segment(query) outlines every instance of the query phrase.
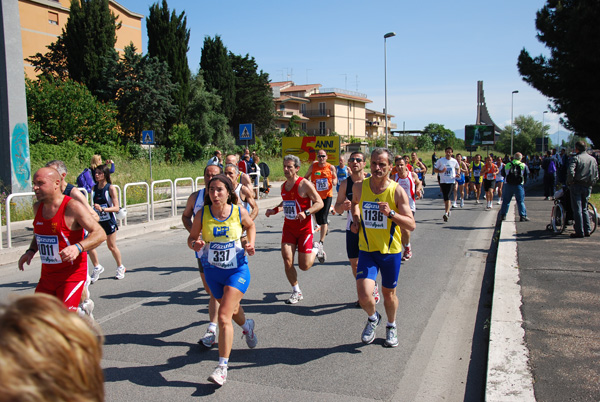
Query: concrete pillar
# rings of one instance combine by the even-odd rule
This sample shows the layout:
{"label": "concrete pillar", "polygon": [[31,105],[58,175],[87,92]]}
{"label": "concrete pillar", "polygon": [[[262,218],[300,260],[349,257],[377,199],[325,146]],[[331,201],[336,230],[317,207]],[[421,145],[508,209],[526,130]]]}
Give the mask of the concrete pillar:
{"label": "concrete pillar", "polygon": [[0,179],[5,188],[12,193],[27,192],[31,191],[31,175],[29,139],[27,120],[26,98],[20,20],[17,0],[0,0]]}

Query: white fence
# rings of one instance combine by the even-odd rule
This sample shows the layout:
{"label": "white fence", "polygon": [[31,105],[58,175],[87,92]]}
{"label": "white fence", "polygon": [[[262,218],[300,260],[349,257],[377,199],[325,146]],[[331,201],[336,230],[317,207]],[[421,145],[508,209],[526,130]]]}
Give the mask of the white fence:
{"label": "white fence", "polygon": [[[177,216],[177,206],[179,202],[187,200],[189,195],[182,194],[178,194],[178,189],[185,187],[191,190],[190,194],[197,190],[204,178],[203,175],[195,178],[190,177],[178,178],[174,180],[162,180],[154,181],[149,184],[145,182],[126,183],[122,191],[118,185],[113,185],[118,190],[119,205],[128,209],[128,215],[119,223],[122,225],[128,225],[127,219],[130,215],[131,210],[145,207],[147,220],[150,221],[155,220],[154,212],[157,205],[167,203],[171,203],[171,216]],[[22,197],[35,197],[35,192],[9,194],[5,202],[7,248],[12,248],[12,225],[16,222],[12,222],[10,209],[11,203],[15,198]],[[145,189],[145,199],[142,203],[128,204],[128,190],[135,187],[141,187]],[[93,207],[93,194],[90,195],[84,188],[79,188],[89,201]],[[169,196],[167,199],[161,198],[155,200],[155,191],[162,195],[165,191],[167,188]],[[0,249],[4,248],[3,243],[3,231],[0,227]],[[157,186],[155,185],[169,183],[168,187]],[[180,185],[182,183],[190,183],[186,186]],[[259,187],[255,186],[254,188],[257,193]],[[257,172],[251,175],[257,175]]]}

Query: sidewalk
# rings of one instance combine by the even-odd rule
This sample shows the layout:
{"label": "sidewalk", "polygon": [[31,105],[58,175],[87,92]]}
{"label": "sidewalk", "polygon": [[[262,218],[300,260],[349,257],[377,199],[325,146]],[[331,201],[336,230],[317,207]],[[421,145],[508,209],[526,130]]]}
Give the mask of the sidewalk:
{"label": "sidewalk", "polygon": [[[573,233],[573,227],[569,225],[563,234],[555,235],[546,229],[550,217],[553,201],[544,201],[541,185],[537,184],[526,191],[526,205],[530,222],[516,222],[516,232],[512,233],[516,242],[517,252],[513,271],[518,280],[516,284],[522,298],[518,294],[511,299],[497,302],[497,297],[508,296],[511,286],[505,282],[499,265],[502,260],[512,258],[503,247],[503,243],[510,242],[511,232],[507,228],[514,224],[509,218],[503,223],[499,243],[491,327],[490,356],[488,371],[488,400],[531,400],[533,390],[538,401],[600,401],[600,232],[595,232],[591,237],[582,239],[571,239],[568,234]],[[490,393],[490,371],[493,358],[492,353],[494,337],[508,345],[520,336],[524,336],[522,355],[514,349],[511,354],[504,353],[504,376],[499,377],[505,382],[494,384],[506,392],[502,398],[498,397],[499,393]],[[505,321],[497,319],[509,310],[515,310],[522,315],[522,321],[517,323],[522,335]],[[523,358],[527,367],[518,367]]]}

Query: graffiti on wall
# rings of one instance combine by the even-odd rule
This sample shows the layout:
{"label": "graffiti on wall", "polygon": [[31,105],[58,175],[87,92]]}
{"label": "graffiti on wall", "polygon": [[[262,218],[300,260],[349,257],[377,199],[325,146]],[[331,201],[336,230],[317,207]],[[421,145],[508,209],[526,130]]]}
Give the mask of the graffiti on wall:
{"label": "graffiti on wall", "polygon": [[12,178],[12,193],[30,191],[31,188],[30,183],[31,179],[30,158],[29,146],[28,129],[26,123],[17,123],[14,128],[11,137],[11,166],[12,170],[11,174]]}

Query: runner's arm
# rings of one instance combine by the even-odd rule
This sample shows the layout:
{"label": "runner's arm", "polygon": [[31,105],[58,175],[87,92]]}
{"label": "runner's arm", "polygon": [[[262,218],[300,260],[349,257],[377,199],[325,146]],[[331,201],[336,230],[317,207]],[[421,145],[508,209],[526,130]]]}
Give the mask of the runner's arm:
{"label": "runner's arm", "polygon": [[186,230],[190,233],[192,226],[193,210],[198,193],[197,191],[191,194],[188,198],[187,203],[186,201],[186,206],[182,214],[182,222]]}
{"label": "runner's arm", "polygon": [[336,169],[332,164],[330,168],[331,169],[332,175],[332,187],[336,187],[338,182],[337,175],[337,171]]}
{"label": "runner's arm", "polygon": [[313,165],[311,164],[309,167],[308,171],[307,172],[304,177],[305,179],[310,181],[310,180],[312,173],[313,169]]}
{"label": "runner's arm", "polygon": [[348,209],[345,209],[346,200],[347,202],[346,196],[347,180],[345,180],[341,182],[334,207],[335,212],[339,214],[343,214],[343,212]]}
{"label": "runner's arm", "polygon": [[[312,182],[307,180],[303,180],[300,184],[298,190],[299,195],[303,197],[308,197],[312,201],[312,205],[306,210],[313,214],[319,211],[323,208],[324,204]],[[304,216],[298,219],[302,219],[306,218],[305,211],[301,211],[298,215],[303,214]]]}
{"label": "runner's arm", "polygon": [[241,220],[247,235],[247,242],[245,245],[245,249],[249,256],[253,256],[255,253],[255,246],[256,228],[253,219],[249,213],[244,209],[240,207]]}
{"label": "runner's arm", "polygon": [[88,211],[96,221],[99,221],[99,216],[89,203],[88,204],[87,199],[83,194],[78,188],[73,188],[70,193],[70,197],[80,202],[85,205]]}
{"label": "runner's arm", "polygon": [[362,183],[354,183],[352,193],[353,191],[353,197],[351,203],[351,210],[352,218],[351,231],[354,233],[358,233],[359,229],[360,221],[360,207],[359,205],[362,194]]}
{"label": "runner's arm", "polygon": [[[18,266],[19,270],[24,271],[24,264],[30,265],[30,263],[33,258],[38,250],[37,242],[34,234],[31,241],[29,249],[25,251],[25,252],[20,258],[18,262]],[[36,202],[33,207],[34,216],[36,215],[40,204],[39,202]]]}
{"label": "runner's arm", "polygon": [[[78,257],[81,252],[91,250],[97,247],[106,240],[107,236],[104,230],[81,203],[76,201],[69,201],[65,208],[65,223],[69,226],[71,230],[75,230],[81,228],[85,229],[88,233],[84,239],[78,243],[79,247],[75,244],[66,247],[60,251],[61,260],[70,262],[73,261]],[[79,249],[81,246],[81,251]]]}
{"label": "runner's arm", "polygon": [[243,191],[246,198],[246,202],[250,205],[251,209],[251,211],[249,214],[251,219],[254,220],[258,216],[259,210],[258,206],[254,197],[254,192],[245,187],[242,187],[242,191]]}

